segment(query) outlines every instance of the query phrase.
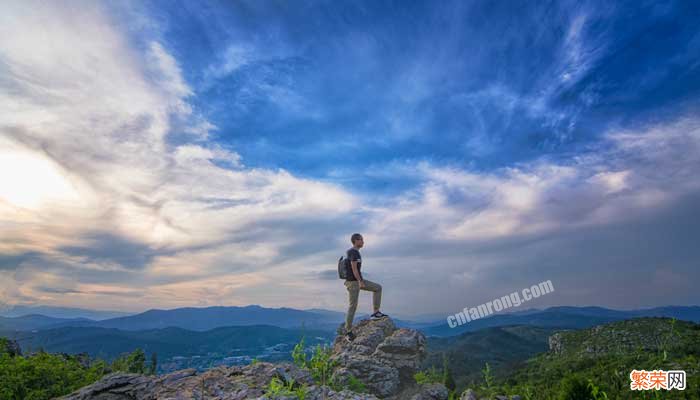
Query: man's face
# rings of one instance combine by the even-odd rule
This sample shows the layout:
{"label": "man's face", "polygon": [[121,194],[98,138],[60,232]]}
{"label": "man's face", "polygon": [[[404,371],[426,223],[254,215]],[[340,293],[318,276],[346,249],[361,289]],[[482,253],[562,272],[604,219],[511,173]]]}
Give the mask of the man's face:
{"label": "man's face", "polygon": [[356,240],[355,241],[355,247],[360,248],[362,248],[364,244],[363,238],[362,237]]}

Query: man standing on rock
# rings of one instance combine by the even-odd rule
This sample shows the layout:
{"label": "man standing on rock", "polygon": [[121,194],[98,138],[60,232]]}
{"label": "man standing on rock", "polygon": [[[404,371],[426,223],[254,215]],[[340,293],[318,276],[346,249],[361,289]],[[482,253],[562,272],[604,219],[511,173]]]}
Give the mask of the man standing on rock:
{"label": "man standing on rock", "polygon": [[346,317],[345,327],[347,339],[351,341],[355,339],[355,336],[351,330],[354,317],[358,303],[359,291],[364,290],[373,292],[373,313],[370,318],[374,320],[388,316],[379,311],[381,301],[382,287],[378,284],[363,278],[361,274],[361,265],[362,261],[359,249],[363,247],[364,243],[362,235],[355,233],[351,237],[351,241],[353,245],[346,253],[346,267],[347,271],[345,285],[348,291],[349,297],[349,305]]}

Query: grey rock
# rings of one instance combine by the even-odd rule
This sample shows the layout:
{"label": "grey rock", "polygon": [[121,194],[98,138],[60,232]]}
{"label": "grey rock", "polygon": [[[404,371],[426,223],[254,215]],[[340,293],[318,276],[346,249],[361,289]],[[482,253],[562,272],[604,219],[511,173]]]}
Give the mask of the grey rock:
{"label": "grey rock", "polygon": [[336,380],[344,384],[349,380],[350,375],[356,378],[365,385],[370,392],[381,397],[386,397],[396,393],[399,389],[400,380],[398,370],[390,366],[385,365],[370,357],[361,355],[354,357],[348,357],[344,354],[339,360],[342,366],[336,370],[333,375]]}
{"label": "grey rock", "polygon": [[115,372],[105,376],[100,380],[93,384],[85,387],[69,395],[60,398],[76,400],[89,399],[127,399],[131,398],[146,399],[150,399],[154,398],[151,393],[154,387],[152,379],[144,375],[131,373]]}
{"label": "grey rock", "polygon": [[464,391],[460,397],[460,400],[478,400],[478,399],[475,393],[472,389],[468,389]]}
{"label": "grey rock", "polygon": [[309,400],[379,400],[373,395],[356,393],[348,390],[344,390],[337,392],[325,387],[313,386],[307,394],[306,399]]}
{"label": "grey rock", "polygon": [[435,383],[433,384],[429,384],[421,385],[420,391],[418,393],[411,397],[411,400],[447,400],[449,393],[448,389],[442,384]]}
{"label": "grey rock", "polygon": [[334,351],[337,353],[347,353],[371,355],[382,341],[396,330],[393,320],[389,318],[383,318],[379,320],[363,320],[354,325],[352,330],[356,337],[351,343],[344,336],[344,327],[343,325],[338,329],[339,333],[334,342]]}
{"label": "grey rock", "polygon": [[556,333],[548,337],[548,344],[550,352],[554,353],[555,354],[560,354],[563,352],[563,348],[562,337],[560,333]]}
{"label": "grey rock", "polygon": [[374,353],[376,357],[404,372],[405,371],[410,373],[418,370],[426,352],[426,339],[423,334],[415,330],[402,328],[397,330],[383,340],[377,347]]}
{"label": "grey rock", "polygon": [[[0,349],[0,352],[4,351],[8,353],[11,357],[20,356],[22,355],[21,348],[18,342],[14,340],[10,339],[6,339],[4,340],[5,346],[4,344],[5,349]],[[0,344],[2,343],[1,341]]]}
{"label": "grey rock", "polygon": [[357,338],[350,343],[344,336],[344,329],[342,325],[338,329],[339,335],[335,338],[333,360],[339,362],[339,367],[334,376],[342,382],[348,379],[351,374],[364,384],[370,392],[382,398],[395,396],[401,391],[411,386],[415,386],[413,375],[418,369],[426,354],[426,337],[421,333],[412,329],[397,329],[391,318],[384,318],[377,320],[362,320],[351,329]]}

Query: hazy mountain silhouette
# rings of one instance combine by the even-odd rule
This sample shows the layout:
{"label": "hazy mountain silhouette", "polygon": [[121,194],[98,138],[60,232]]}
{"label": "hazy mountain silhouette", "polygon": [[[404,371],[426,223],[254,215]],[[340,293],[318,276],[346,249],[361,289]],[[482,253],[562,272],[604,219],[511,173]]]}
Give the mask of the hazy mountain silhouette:
{"label": "hazy mountain silhouette", "polygon": [[[195,331],[204,331],[220,327],[231,326],[269,325],[285,328],[306,327],[312,329],[335,330],[340,322],[344,321],[344,312],[320,309],[299,310],[290,308],[267,308],[255,305],[241,307],[235,306],[189,307],[166,310],[154,309],[137,314],[98,321],[84,318],[65,319],[48,317],[41,315],[31,315],[12,318],[0,317],[0,330],[28,330],[67,327],[90,327],[113,328],[130,331],[175,327]],[[671,317],[686,321],[700,322],[700,306],[667,306],[641,310],[614,310],[601,307],[589,307],[559,306],[543,310],[531,309],[509,313],[495,314],[451,329],[445,320],[428,322],[394,319],[397,326],[418,329],[430,336],[452,336],[485,328],[512,325],[522,325],[571,329],[585,328],[600,324],[638,317]],[[356,319],[366,318],[366,314],[357,314]]]}
{"label": "hazy mountain silhouette", "polygon": [[488,317],[472,321],[454,328],[450,328],[446,320],[437,322],[433,325],[421,329],[426,335],[439,336],[449,336],[458,335],[465,332],[472,332],[491,327],[514,325],[524,325],[568,329],[579,329],[586,328],[601,324],[639,317],[670,317],[693,322],[700,322],[700,306],[669,306],[638,310],[614,310],[601,307],[586,307],[558,306],[539,311],[533,310],[504,314],[495,314]]}

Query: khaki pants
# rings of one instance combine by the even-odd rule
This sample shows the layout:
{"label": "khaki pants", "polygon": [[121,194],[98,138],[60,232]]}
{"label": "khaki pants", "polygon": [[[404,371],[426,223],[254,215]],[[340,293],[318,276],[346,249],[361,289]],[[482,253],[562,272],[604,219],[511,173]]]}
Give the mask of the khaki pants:
{"label": "khaki pants", "polygon": [[349,304],[345,324],[346,332],[351,330],[352,324],[358,303],[359,291],[364,290],[373,292],[373,306],[375,310],[379,310],[381,302],[382,286],[366,279],[364,279],[365,287],[360,289],[358,281],[345,281],[345,285],[348,291],[349,299]]}

